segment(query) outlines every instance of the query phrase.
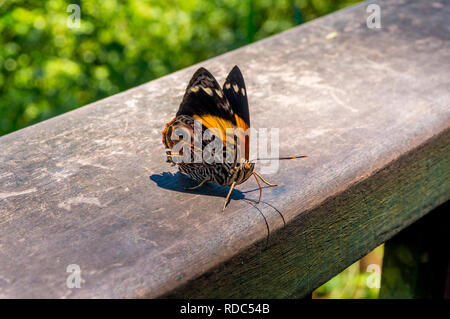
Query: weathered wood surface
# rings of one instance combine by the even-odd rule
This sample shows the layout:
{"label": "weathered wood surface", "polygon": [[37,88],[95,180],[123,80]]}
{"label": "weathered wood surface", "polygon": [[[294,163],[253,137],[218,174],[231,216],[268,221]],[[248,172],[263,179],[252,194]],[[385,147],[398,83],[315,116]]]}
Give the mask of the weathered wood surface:
{"label": "weathered wood surface", "polygon": [[[0,297],[54,297],[58,298],[187,296],[196,297],[302,297],[381,243],[450,197],[450,111],[449,78],[450,70],[449,1],[380,1],[382,26],[379,30],[366,28],[366,3],[344,10],[259,42],[202,63],[222,81],[233,65],[238,64],[245,75],[253,127],[280,128],[280,154],[309,154],[309,159],[281,162],[278,173],[267,177],[280,186],[264,189],[263,202],[254,208],[243,199],[257,199],[256,185],[251,180],[238,187],[225,213],[220,212],[227,189],[212,185],[197,191],[184,191],[183,187],[192,184],[166,165],[160,130],[176,112],[185,87],[197,65],[42,123],[0,138]],[[77,263],[81,269],[81,288],[66,288],[66,266]]]}

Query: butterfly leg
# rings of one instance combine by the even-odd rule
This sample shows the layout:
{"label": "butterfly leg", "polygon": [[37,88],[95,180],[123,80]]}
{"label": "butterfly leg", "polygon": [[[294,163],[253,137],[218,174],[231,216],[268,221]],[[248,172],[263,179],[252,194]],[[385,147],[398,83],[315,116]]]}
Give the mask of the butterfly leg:
{"label": "butterfly leg", "polygon": [[203,180],[199,185],[192,187],[185,187],[185,190],[194,190],[199,188],[208,181],[210,180],[207,178]]}
{"label": "butterfly leg", "polygon": [[233,182],[228,193],[227,197],[226,197],[222,211],[222,212],[224,211],[226,207],[231,194],[234,187],[235,187],[236,183],[237,182]]}
{"label": "butterfly leg", "polygon": [[257,178],[256,173],[254,172],[251,174],[254,176],[259,188],[259,198],[257,202],[256,203],[250,202],[255,205],[259,203],[262,195],[262,189],[258,179]]}
{"label": "butterfly leg", "polygon": [[255,172],[253,173],[260,178],[264,183],[271,187],[274,187],[278,185],[276,184],[272,184],[265,180],[259,173]]}

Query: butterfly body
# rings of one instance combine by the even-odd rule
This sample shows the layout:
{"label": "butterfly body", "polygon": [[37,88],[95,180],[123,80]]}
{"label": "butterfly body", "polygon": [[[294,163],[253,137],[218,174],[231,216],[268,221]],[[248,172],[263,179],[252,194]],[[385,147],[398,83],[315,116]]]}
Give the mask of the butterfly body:
{"label": "butterfly body", "polygon": [[230,186],[234,183],[237,185],[241,184],[247,180],[253,173],[254,163],[249,163],[239,164],[235,166],[226,163],[220,164],[184,164],[182,163],[178,165],[180,172],[199,182],[213,182],[219,185]]}
{"label": "butterfly body", "polygon": [[[255,164],[249,161],[249,141],[248,130],[250,126],[250,120],[247,96],[244,80],[239,68],[235,66],[229,74],[222,89],[210,72],[203,68],[198,69],[194,74],[187,87],[181,104],[175,118],[166,124],[162,134],[162,140],[166,150],[167,162],[177,165],[181,173],[200,183],[201,184],[189,189],[195,189],[207,182],[211,182],[221,185],[230,186],[230,190],[224,204],[224,209],[234,186],[244,182],[253,175],[260,186],[257,176],[264,182],[270,186],[276,186],[265,181],[254,169]],[[196,151],[202,155],[207,145],[207,141],[203,140],[197,145],[191,140],[173,138],[174,133],[178,130],[186,133],[190,136],[195,136],[196,120],[201,126],[202,137],[209,130],[222,142],[221,149],[217,152],[222,152],[222,158],[227,160],[211,163],[203,159],[197,162],[185,161],[174,161],[174,155],[188,155],[193,159]],[[178,143],[185,147],[181,153],[172,151]],[[228,133],[229,129],[238,131],[238,137],[230,137]],[[232,148],[231,157],[228,148],[230,144]]]}

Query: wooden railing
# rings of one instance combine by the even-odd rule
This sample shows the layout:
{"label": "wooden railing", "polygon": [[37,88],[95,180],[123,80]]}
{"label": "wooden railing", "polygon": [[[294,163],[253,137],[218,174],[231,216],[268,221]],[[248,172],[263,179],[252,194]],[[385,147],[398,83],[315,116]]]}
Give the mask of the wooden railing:
{"label": "wooden railing", "polygon": [[[380,1],[381,28],[368,28],[366,7],[372,2],[365,2],[119,94],[0,138],[0,297],[92,298],[97,297],[303,297],[379,245],[448,199],[450,195],[450,121],[449,72],[450,50],[448,1],[399,1]],[[309,154],[307,159],[280,162],[278,173],[266,177],[280,186],[263,190],[263,202],[253,207],[245,201],[257,199],[258,192],[253,180],[240,185],[223,214],[221,208],[227,188],[211,185],[195,191],[185,191],[184,187],[193,185],[166,163],[161,134],[164,124],[175,115],[188,79],[200,65],[207,67],[222,83],[226,74],[237,63],[246,79],[253,128],[280,128],[280,155]],[[71,285],[69,275],[82,275],[79,284]]]}

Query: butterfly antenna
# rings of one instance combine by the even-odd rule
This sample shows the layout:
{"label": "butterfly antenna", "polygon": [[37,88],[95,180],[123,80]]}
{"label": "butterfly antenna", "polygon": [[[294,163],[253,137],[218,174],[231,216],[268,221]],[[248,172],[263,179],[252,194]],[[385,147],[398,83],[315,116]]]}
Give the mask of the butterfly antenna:
{"label": "butterfly antenna", "polygon": [[271,158],[258,158],[251,161],[269,160],[284,160],[297,159],[309,157],[306,155],[302,155],[300,156],[289,156],[285,157]]}

